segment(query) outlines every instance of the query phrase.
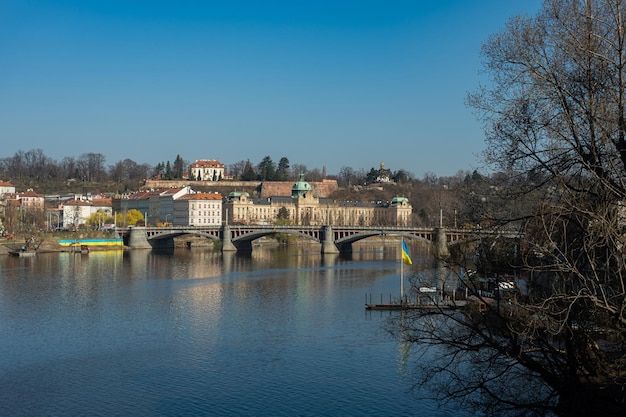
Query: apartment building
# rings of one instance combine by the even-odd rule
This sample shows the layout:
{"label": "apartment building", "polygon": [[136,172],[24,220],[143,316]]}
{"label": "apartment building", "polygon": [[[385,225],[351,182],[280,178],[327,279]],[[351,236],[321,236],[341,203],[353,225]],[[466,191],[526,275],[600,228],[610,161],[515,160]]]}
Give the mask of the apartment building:
{"label": "apartment building", "polygon": [[185,195],[173,200],[173,225],[206,226],[212,226],[221,225],[222,219],[222,196],[217,193],[194,193]]}

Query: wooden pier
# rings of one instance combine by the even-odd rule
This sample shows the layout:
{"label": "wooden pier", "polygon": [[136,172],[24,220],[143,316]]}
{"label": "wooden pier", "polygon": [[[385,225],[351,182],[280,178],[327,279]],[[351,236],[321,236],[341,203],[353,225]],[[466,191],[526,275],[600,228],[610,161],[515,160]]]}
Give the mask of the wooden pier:
{"label": "wooden pier", "polygon": [[407,300],[392,300],[391,295],[388,303],[383,302],[381,293],[381,303],[372,303],[370,294],[368,303],[367,294],[365,305],[366,310],[385,310],[390,311],[413,310],[419,309],[430,310],[442,309],[451,310],[465,307],[466,303],[466,300],[446,300],[441,302],[434,300],[430,297],[418,297],[415,301]]}

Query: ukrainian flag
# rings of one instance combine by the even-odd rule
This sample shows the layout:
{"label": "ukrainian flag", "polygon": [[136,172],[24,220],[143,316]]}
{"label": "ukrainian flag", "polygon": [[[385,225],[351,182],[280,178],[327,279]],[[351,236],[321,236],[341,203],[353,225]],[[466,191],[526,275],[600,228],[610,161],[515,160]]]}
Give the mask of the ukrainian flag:
{"label": "ukrainian flag", "polygon": [[406,244],[404,240],[402,238],[402,258],[405,264],[408,265],[412,265],[412,261],[409,254],[407,245]]}

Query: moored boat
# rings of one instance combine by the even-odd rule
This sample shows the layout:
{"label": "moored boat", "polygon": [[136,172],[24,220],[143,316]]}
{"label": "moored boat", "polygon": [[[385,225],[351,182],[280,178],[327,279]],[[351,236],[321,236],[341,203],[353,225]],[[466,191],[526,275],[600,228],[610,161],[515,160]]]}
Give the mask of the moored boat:
{"label": "moored boat", "polygon": [[30,236],[21,247],[12,249],[8,252],[10,256],[26,257],[35,256],[40,245],[41,245],[41,241],[36,240],[34,236]]}
{"label": "moored boat", "polygon": [[37,250],[30,250],[22,248],[22,249],[15,250],[11,250],[7,253],[12,256],[25,257],[35,256],[37,252],[35,251]]}

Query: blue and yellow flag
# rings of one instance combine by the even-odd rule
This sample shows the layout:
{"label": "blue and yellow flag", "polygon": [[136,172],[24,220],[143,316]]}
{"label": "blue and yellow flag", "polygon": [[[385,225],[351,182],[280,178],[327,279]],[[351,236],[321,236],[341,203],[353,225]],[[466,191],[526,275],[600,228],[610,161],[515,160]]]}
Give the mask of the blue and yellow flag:
{"label": "blue and yellow flag", "polygon": [[412,265],[412,261],[409,254],[407,246],[404,240],[402,238],[402,258],[405,264],[408,265]]}

